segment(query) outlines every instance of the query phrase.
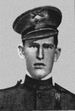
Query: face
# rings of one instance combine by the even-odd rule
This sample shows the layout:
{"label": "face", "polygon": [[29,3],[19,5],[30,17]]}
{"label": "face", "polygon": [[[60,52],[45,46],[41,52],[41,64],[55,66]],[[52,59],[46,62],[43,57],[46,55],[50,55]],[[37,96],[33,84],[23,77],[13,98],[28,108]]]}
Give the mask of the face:
{"label": "face", "polygon": [[26,60],[26,63],[27,69],[31,76],[36,79],[41,79],[45,77],[49,74],[51,73],[54,61],[57,55],[57,49],[55,48],[54,41],[54,37],[50,37],[50,38],[41,39],[34,41],[36,40],[27,40],[25,43],[25,44],[22,49],[22,52]]}

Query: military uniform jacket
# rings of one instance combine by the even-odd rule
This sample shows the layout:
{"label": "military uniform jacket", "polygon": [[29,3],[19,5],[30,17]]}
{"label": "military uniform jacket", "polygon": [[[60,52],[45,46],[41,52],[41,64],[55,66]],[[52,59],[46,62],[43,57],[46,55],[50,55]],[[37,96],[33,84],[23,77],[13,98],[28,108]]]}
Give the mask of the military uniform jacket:
{"label": "military uniform jacket", "polygon": [[19,84],[19,82],[16,86],[6,89],[0,90],[0,111],[24,111],[31,110],[29,111],[34,110],[71,110],[75,109],[75,95],[58,85],[56,83],[54,87],[52,84],[52,78],[51,78],[47,80],[39,81],[41,80],[36,80],[31,78],[26,75],[25,82],[23,84]]}

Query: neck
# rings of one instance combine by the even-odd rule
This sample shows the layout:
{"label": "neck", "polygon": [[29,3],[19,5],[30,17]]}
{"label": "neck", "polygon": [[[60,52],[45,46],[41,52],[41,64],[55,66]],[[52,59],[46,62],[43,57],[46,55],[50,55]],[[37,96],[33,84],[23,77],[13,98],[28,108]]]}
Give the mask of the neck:
{"label": "neck", "polygon": [[51,73],[49,74],[45,77],[40,80],[46,80],[52,77]]}
{"label": "neck", "polygon": [[[52,77],[51,73],[49,74],[43,78],[40,79],[42,80],[46,80]],[[32,78],[34,78],[30,75],[27,71],[27,75]]]}

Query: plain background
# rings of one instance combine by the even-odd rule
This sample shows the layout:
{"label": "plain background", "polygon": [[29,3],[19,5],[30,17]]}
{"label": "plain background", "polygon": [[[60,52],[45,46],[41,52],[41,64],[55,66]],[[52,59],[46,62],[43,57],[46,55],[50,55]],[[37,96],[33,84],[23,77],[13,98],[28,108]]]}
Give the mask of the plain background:
{"label": "plain background", "polygon": [[5,88],[10,87],[16,84],[18,79],[19,81],[21,78],[24,82],[26,71],[25,61],[24,59],[20,59],[17,52],[18,43],[19,44],[21,43],[21,39],[19,34],[15,33],[12,28],[12,24],[16,17],[24,12],[29,9],[40,6],[46,5],[50,5],[58,7],[60,9],[61,9],[63,16],[62,22],[59,28],[59,48],[60,46],[62,50],[61,55],[58,61],[54,65],[52,73],[55,82],[56,82],[65,88],[74,93],[75,93],[75,41],[74,18],[74,0],[0,0],[0,89],[4,89]]}

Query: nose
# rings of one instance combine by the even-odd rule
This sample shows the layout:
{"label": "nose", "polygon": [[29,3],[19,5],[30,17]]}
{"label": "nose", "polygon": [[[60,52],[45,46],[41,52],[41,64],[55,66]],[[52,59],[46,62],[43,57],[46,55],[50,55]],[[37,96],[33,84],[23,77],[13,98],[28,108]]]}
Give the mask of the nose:
{"label": "nose", "polygon": [[44,59],[44,49],[41,47],[39,47],[37,51],[37,59],[41,60]]}

